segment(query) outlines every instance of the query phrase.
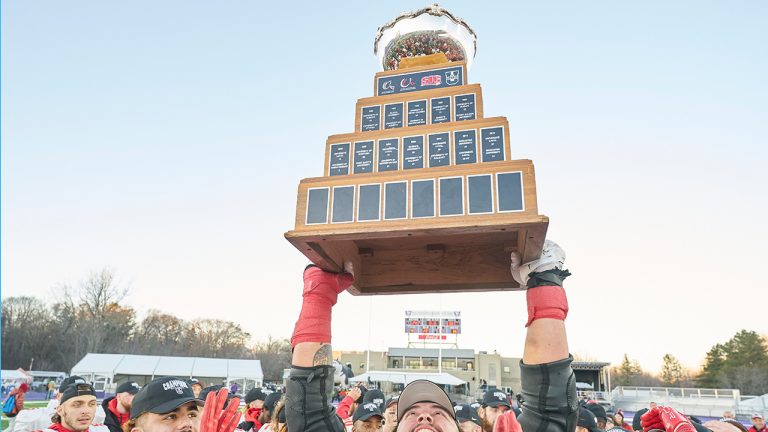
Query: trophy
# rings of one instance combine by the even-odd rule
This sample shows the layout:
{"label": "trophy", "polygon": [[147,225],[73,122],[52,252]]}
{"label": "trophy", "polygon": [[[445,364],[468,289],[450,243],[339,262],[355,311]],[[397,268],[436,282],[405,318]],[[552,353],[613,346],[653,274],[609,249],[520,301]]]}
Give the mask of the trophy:
{"label": "trophy", "polygon": [[379,29],[373,47],[383,69],[374,76],[374,95],[356,101],[354,132],[327,137],[323,177],[302,179],[298,189],[295,228],[284,236],[313,263],[329,271],[342,271],[346,262],[350,264],[356,280],[350,292],[360,295],[521,289],[509,274],[509,252],[519,250],[525,263],[539,257],[546,234],[549,218],[538,214],[534,168],[531,160],[513,159],[507,118],[485,116],[481,85],[468,83],[468,70],[476,53],[476,35],[469,25],[443,8],[435,5],[399,16]]}

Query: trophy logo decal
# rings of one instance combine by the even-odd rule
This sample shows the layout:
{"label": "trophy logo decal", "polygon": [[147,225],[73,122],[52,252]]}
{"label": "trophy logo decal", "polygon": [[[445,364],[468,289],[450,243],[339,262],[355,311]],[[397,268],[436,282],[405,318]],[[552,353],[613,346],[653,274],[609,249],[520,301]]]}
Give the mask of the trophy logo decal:
{"label": "trophy logo decal", "polygon": [[459,81],[459,71],[457,70],[451,70],[453,71],[449,71],[445,72],[446,80],[446,84],[450,85],[454,85],[458,83]]}

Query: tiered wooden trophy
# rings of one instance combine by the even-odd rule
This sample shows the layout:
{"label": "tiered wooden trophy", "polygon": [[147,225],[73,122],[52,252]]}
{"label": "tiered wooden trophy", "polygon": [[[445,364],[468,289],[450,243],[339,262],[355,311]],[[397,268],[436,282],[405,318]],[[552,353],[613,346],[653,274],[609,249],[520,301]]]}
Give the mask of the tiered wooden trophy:
{"label": "tiered wooden trophy", "polygon": [[323,177],[304,179],[299,184],[295,228],[284,236],[316,265],[331,271],[341,271],[350,262],[355,279],[353,294],[388,294],[459,291],[508,290],[520,289],[509,272],[509,252],[519,250],[525,262],[539,257],[548,226],[548,217],[538,214],[533,163],[529,160],[513,160],[509,140],[509,125],[506,117],[485,117],[480,84],[467,84],[467,68],[475,53],[475,36],[469,25],[436,5],[403,15],[379,29],[375,50],[385,70],[374,75],[374,96],[357,100],[354,133],[333,135],[327,138]]}

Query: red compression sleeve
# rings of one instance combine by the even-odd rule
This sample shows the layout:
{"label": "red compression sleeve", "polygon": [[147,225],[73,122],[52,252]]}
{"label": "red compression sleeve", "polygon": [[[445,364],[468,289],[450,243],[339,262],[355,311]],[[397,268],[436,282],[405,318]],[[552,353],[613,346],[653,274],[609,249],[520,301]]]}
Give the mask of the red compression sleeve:
{"label": "red compression sleeve", "polygon": [[525,327],[528,327],[535,319],[546,318],[551,318],[561,320],[565,320],[569,309],[566,295],[564,289],[560,286],[538,286],[527,290],[527,298],[528,320]]}
{"label": "red compression sleeve", "polygon": [[331,314],[332,306],[336,304],[338,294],[348,288],[354,280],[350,274],[346,273],[337,274],[324,271],[318,267],[312,266],[305,270],[302,308],[291,339],[291,344],[294,348],[298,343],[307,342],[331,343]]}

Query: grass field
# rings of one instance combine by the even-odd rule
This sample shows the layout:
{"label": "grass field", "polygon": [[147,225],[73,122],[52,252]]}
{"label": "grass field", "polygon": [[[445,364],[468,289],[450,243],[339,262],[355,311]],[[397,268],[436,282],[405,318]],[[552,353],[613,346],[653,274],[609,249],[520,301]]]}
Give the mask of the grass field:
{"label": "grass field", "polygon": [[[25,409],[44,407],[46,406],[48,402],[46,401],[28,401],[26,402],[25,403]],[[6,430],[8,423],[8,419],[4,416],[3,416],[1,421],[0,430]]]}

